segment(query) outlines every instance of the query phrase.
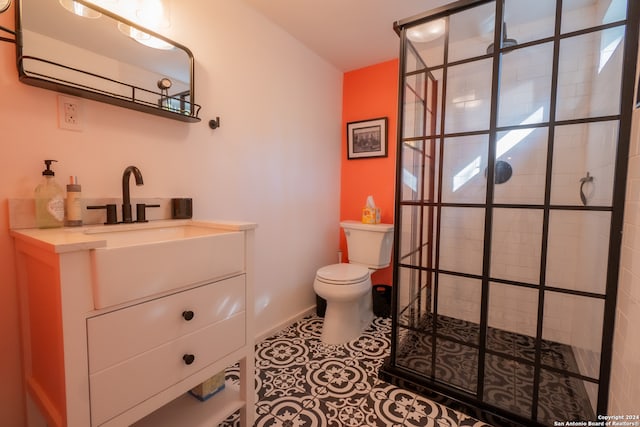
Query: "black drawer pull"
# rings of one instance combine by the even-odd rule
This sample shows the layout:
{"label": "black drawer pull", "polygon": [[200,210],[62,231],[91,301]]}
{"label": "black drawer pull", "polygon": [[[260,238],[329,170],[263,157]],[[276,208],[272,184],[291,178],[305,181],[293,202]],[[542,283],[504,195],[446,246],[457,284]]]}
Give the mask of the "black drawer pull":
{"label": "black drawer pull", "polygon": [[195,360],[195,355],[191,354],[187,354],[183,355],[183,360],[186,365],[191,365]]}
{"label": "black drawer pull", "polygon": [[194,312],[190,310],[187,310],[182,312],[182,317],[187,321],[189,321],[193,319],[194,317]]}

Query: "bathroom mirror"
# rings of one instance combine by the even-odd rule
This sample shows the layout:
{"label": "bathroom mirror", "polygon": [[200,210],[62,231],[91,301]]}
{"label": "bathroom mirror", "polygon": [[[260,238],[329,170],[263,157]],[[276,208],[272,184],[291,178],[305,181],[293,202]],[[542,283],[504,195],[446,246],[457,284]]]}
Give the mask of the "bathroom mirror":
{"label": "bathroom mirror", "polygon": [[[186,122],[197,122],[200,107],[194,101],[194,58],[188,48],[110,11],[85,0],[19,0],[16,10],[17,48],[17,62],[20,80],[27,84],[91,99]],[[149,42],[159,42],[160,48],[148,46]],[[63,7],[62,3],[66,4],[70,9]]]}

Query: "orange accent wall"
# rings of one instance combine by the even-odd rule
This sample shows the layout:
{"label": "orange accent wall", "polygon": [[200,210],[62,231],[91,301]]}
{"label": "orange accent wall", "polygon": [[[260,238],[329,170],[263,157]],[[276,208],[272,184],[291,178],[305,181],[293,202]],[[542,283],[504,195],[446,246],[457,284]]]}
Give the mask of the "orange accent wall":
{"label": "orange accent wall", "polygon": [[[368,195],[372,195],[377,206],[381,208],[381,222],[393,224],[394,214],[396,139],[398,76],[398,59],[388,61],[345,73],[343,79],[342,142],[340,220],[361,220],[361,214]],[[347,140],[346,127],[348,122],[379,118],[387,117],[388,158],[371,158],[347,160]],[[372,279],[374,284],[383,283],[392,285],[392,268],[388,267],[373,274]],[[347,263],[346,240],[341,229],[340,234],[340,247],[343,253],[343,261]]]}

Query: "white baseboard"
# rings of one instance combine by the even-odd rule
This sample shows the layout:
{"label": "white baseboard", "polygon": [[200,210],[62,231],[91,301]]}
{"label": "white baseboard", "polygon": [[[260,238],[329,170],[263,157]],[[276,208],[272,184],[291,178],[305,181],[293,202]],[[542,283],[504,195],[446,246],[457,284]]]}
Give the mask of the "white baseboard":
{"label": "white baseboard", "polygon": [[282,322],[275,326],[265,331],[258,333],[255,338],[256,343],[257,343],[273,335],[283,329],[289,326],[299,320],[316,312],[316,305],[314,305],[286,319]]}

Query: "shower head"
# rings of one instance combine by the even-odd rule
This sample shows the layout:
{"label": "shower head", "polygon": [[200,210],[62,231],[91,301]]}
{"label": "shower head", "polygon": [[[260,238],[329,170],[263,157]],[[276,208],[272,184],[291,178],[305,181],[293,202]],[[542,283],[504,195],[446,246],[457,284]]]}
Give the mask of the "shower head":
{"label": "shower head", "polygon": [[[507,37],[507,31],[506,22],[503,23],[502,40],[502,48],[507,48],[515,46],[518,44],[517,40],[510,38]],[[491,43],[487,48],[486,54],[492,54],[494,51],[494,43]]]}

